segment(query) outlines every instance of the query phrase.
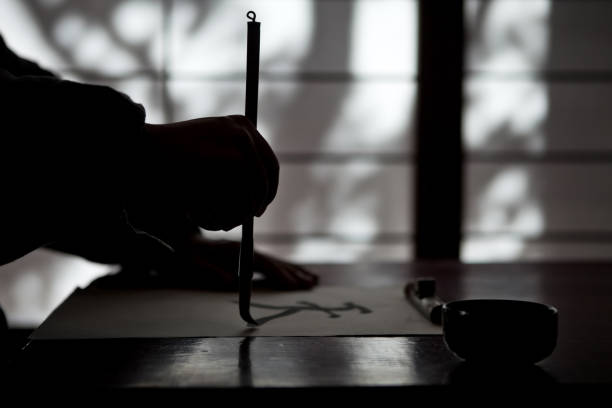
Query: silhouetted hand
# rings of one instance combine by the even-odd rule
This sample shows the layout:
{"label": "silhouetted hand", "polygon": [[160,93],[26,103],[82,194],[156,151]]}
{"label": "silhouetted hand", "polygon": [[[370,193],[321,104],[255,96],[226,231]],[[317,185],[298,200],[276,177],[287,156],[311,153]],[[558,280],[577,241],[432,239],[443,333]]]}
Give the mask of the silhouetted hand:
{"label": "silhouetted hand", "polygon": [[[212,241],[204,239],[200,236],[192,239],[188,247],[178,251],[182,263],[181,274],[188,274],[193,276],[195,286],[219,289],[235,289],[238,285],[238,279],[237,275],[240,243],[228,241]],[[265,279],[261,282],[255,282],[253,284],[277,289],[290,290],[310,289],[318,283],[318,276],[299,266],[255,251],[253,266],[254,270],[261,273]],[[193,279],[185,279],[190,282]]]}
{"label": "silhouetted hand", "polygon": [[176,205],[181,206],[200,227],[210,230],[229,230],[243,223],[247,216],[261,216],[274,198],[278,189],[279,167],[275,154],[265,140],[244,116],[231,116],[206,118],[161,125],[145,125],[145,141],[149,148],[151,163],[144,163],[143,178],[153,193],[151,199],[156,199],[155,194],[165,195],[159,199],[167,200],[168,193]]}

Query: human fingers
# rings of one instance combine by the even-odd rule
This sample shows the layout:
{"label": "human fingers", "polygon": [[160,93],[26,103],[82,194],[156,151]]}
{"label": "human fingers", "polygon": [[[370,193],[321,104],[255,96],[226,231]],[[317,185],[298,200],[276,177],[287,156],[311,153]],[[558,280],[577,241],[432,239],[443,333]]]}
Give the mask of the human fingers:
{"label": "human fingers", "polygon": [[233,115],[229,118],[234,121],[243,131],[250,149],[255,180],[252,180],[256,190],[252,192],[253,204],[253,215],[261,216],[267,207],[273,200],[277,193],[278,188],[280,167],[276,156],[268,143],[246,117],[238,115]]}
{"label": "human fingers", "polygon": [[266,278],[269,284],[279,289],[290,290],[301,290],[310,289],[318,284],[318,276],[308,271],[303,267],[255,252],[254,268],[263,274]]}

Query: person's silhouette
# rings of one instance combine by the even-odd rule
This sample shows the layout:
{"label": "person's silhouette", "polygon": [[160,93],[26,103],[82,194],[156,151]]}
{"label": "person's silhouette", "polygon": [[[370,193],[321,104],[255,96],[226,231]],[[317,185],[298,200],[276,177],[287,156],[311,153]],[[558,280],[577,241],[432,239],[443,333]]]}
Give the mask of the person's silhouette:
{"label": "person's silhouette", "polygon": [[[43,246],[76,254],[94,261],[124,265],[123,284],[155,275],[154,284],[226,288],[236,288],[238,243],[206,241],[199,229],[228,230],[241,224],[246,216],[261,216],[277,193],[279,166],[271,147],[244,116],[213,117],[160,125],[146,124],[144,108],[113,88],[64,80],[33,62],[20,57],[8,48],[0,36],[0,73],[1,149],[0,169],[2,200],[0,206],[0,266]],[[256,253],[254,265],[275,287],[287,289],[309,288],[317,283],[317,277],[299,266],[271,257]]]}

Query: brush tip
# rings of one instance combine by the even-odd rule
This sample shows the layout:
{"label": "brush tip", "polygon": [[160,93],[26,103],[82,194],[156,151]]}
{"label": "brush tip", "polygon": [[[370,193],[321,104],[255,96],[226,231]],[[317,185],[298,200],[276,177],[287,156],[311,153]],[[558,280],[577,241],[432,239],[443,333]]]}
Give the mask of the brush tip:
{"label": "brush tip", "polygon": [[241,313],[241,318],[246,322],[248,327],[254,327],[258,326],[258,322],[247,312],[243,313]]}

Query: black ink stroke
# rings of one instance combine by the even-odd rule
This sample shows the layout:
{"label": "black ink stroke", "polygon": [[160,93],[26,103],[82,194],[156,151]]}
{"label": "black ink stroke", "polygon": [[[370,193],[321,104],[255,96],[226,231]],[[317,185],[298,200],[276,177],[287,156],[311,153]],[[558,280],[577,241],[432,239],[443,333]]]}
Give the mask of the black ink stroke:
{"label": "black ink stroke", "polygon": [[268,316],[257,319],[257,323],[261,325],[272,320],[292,315],[304,311],[316,311],[326,313],[329,318],[338,318],[342,316],[337,312],[342,312],[356,310],[363,314],[373,313],[371,309],[356,304],[352,302],[345,302],[343,306],[335,307],[324,307],[312,302],[304,301],[297,301],[295,306],[281,306],[269,305],[258,303],[251,303],[251,308],[256,308],[272,310],[280,310],[281,312]]}

